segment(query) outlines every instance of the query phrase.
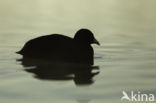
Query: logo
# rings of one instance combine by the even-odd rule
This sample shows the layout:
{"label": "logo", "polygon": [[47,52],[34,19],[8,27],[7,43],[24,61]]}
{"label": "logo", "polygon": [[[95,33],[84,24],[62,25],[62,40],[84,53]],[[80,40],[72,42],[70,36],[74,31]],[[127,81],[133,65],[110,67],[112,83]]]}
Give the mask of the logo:
{"label": "logo", "polygon": [[129,93],[129,95],[124,91],[122,91],[122,95],[124,96],[121,97],[121,101],[125,100],[130,101],[134,101],[147,102],[155,101],[154,98],[154,94],[148,94],[139,92],[141,91],[136,92],[132,91]]}

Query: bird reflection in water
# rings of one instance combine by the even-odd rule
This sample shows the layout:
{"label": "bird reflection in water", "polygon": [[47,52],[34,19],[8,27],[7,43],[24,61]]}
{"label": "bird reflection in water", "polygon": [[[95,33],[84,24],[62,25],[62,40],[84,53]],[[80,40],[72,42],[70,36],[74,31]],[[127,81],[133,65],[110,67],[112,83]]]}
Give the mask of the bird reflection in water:
{"label": "bird reflection in water", "polygon": [[73,80],[75,84],[79,86],[82,85],[89,85],[93,83],[93,77],[98,74],[99,74],[99,67],[97,66],[93,66],[81,63],[71,63],[63,61],[44,60],[42,59],[35,59],[24,57],[21,59],[17,61],[21,61],[21,64],[25,67],[25,71],[35,74],[35,78],[43,80]]}

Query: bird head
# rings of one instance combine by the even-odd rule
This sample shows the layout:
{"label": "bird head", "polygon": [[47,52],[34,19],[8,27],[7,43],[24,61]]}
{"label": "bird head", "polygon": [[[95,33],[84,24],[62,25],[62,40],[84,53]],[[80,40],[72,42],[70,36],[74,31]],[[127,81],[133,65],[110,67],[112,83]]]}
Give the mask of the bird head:
{"label": "bird head", "polygon": [[90,30],[86,29],[81,29],[77,31],[74,37],[74,40],[76,40],[80,42],[83,42],[89,44],[95,44],[100,45],[100,44],[94,36],[94,35]]}

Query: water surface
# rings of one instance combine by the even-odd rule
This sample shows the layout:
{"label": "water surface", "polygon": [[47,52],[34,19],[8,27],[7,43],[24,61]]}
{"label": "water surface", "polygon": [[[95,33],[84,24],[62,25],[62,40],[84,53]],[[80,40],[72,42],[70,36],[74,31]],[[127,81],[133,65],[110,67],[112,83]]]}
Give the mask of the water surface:
{"label": "water surface", "polygon": [[[90,0],[70,0],[66,1],[60,0],[12,0],[14,1],[6,0],[1,0],[0,3],[0,65],[0,102],[5,103],[16,103],[20,102],[25,103],[48,103],[52,102],[59,103],[120,103],[123,90],[128,91],[140,91],[144,93],[152,93],[156,95],[156,46],[155,48],[156,40],[156,15],[155,10],[156,0],[100,0],[96,1]],[[54,33],[60,33],[68,36],[73,37],[76,31],[81,28],[87,28],[94,32],[95,36],[100,42],[102,46],[93,45],[95,53],[95,66],[99,66],[99,71],[100,73],[93,77],[93,84],[80,86],[76,85],[73,80],[43,80],[35,78],[33,73],[26,72],[20,62],[15,61],[23,57],[14,53],[19,50],[20,50],[26,41],[39,36]]]}

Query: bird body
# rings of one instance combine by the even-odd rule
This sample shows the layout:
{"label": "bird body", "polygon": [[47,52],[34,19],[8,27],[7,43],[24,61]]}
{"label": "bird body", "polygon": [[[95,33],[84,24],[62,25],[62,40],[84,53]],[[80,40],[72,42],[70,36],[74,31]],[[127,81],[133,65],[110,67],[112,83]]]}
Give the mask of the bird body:
{"label": "bird body", "polygon": [[[85,29],[81,29],[76,33],[74,38],[72,38],[59,34],[53,34],[39,37],[31,40],[26,43],[22,49],[18,52],[16,53],[23,55],[23,57],[27,57],[44,59],[48,59],[58,61],[65,61],[72,62],[83,63],[93,65],[93,59],[94,53],[93,49],[90,44],[95,41],[94,40],[94,39],[96,40],[93,35],[89,30]],[[90,37],[91,34],[92,37]],[[98,41],[97,44],[99,44]],[[80,36],[75,36],[78,35]],[[87,34],[88,36],[86,36]],[[91,40],[88,40],[89,39]]]}

